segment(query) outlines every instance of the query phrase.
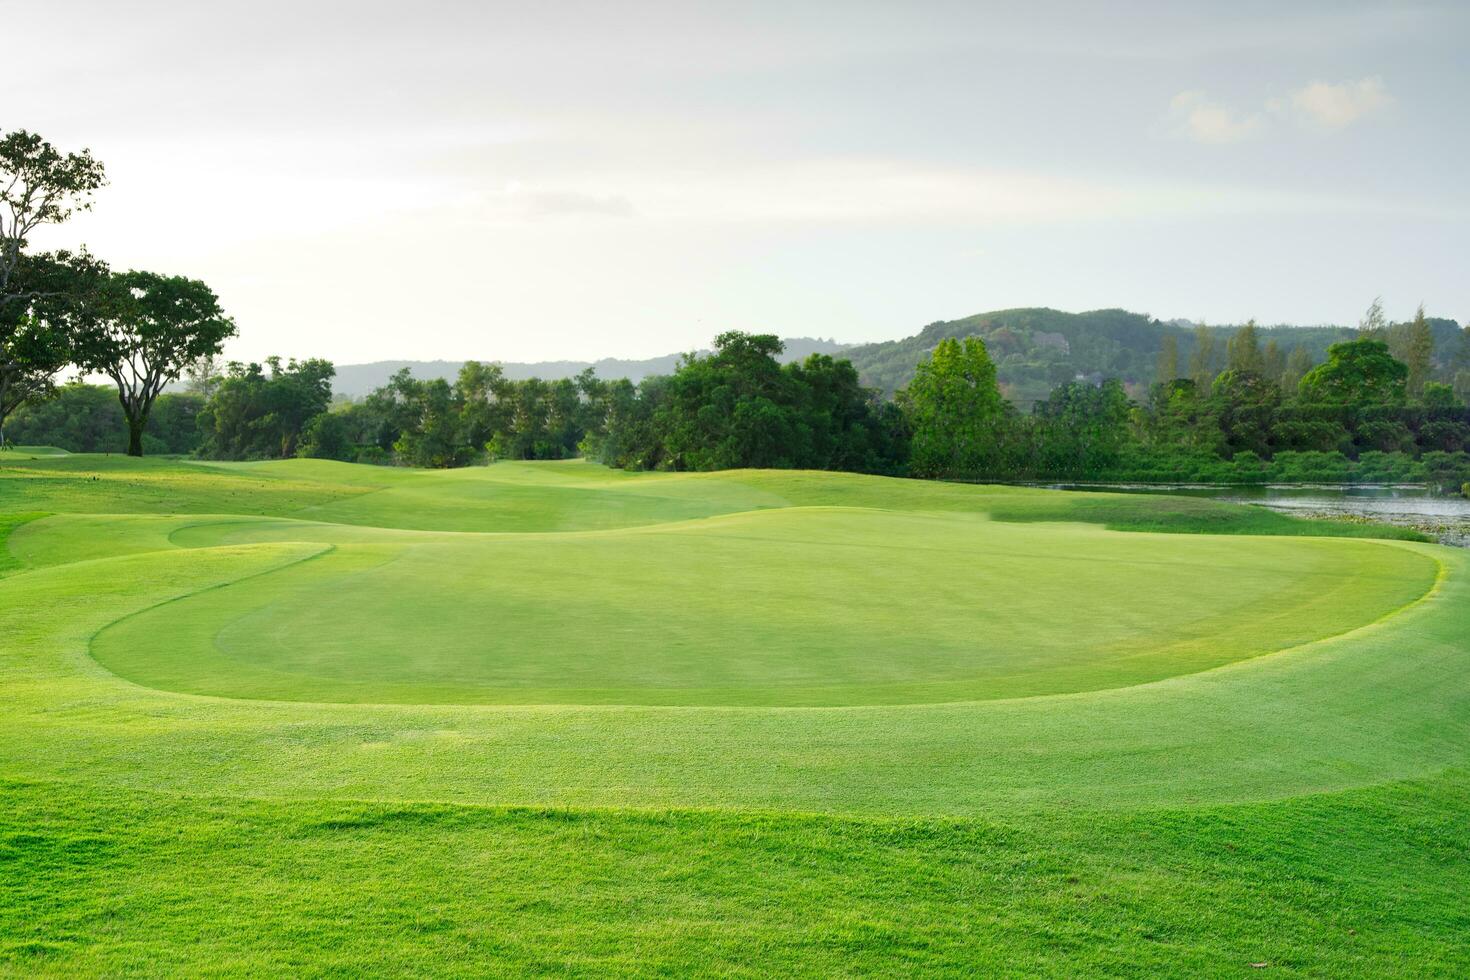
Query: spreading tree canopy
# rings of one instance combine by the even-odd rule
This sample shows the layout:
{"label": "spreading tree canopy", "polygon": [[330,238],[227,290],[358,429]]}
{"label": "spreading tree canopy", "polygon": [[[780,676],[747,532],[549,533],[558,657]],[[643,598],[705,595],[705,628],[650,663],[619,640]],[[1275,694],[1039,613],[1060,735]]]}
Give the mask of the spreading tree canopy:
{"label": "spreading tree canopy", "polygon": [[63,222],[78,210],[90,208],[91,194],[105,183],[103,168],[86,150],[63,154],[37,135],[21,130],[0,135],[0,445],[5,419],[21,404],[51,394],[56,374],[71,360],[72,320],[96,264],[86,254],[29,255],[25,250],[29,237],[41,226]]}
{"label": "spreading tree canopy", "polygon": [[1369,336],[1361,339],[1332,345],[1328,351],[1328,360],[1304,375],[1298,385],[1303,401],[1341,405],[1403,405],[1405,398],[1408,368],[1391,356],[1386,342]]}
{"label": "spreading tree canopy", "polygon": [[235,324],[222,312],[216,295],[201,281],[147,272],[133,271],[113,275],[79,339],[77,357],[82,366],[108,375],[118,387],[118,396],[129,425],[129,455],[143,455],[142,437],[152,406],[165,385],[178,378],[186,366],[200,357],[219,353],[224,340],[236,334]]}
{"label": "spreading tree canopy", "polygon": [[9,294],[0,301],[0,444],[3,440],[4,422],[20,405],[41,401],[53,394],[57,374],[74,359],[75,338],[91,313],[98,287],[107,277],[106,267],[86,253],[73,254],[65,251],[35,255],[21,253],[9,276]]}

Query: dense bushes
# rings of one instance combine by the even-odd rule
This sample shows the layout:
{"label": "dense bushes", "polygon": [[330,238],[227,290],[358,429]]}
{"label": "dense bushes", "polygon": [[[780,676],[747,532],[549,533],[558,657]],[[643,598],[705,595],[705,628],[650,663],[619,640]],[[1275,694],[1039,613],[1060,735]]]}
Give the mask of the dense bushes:
{"label": "dense bushes", "polygon": [[606,387],[586,447],[590,455],[610,465],[633,469],[710,470],[744,467],[839,469],[862,472],[894,473],[901,470],[908,452],[898,409],[882,403],[862,387],[850,363],[819,354],[783,367],[776,359],[783,346],[777,337],[730,332],[717,337],[713,355],[686,358],[673,374],[635,386],[625,384]]}
{"label": "dense bushes", "polygon": [[[1216,376],[1177,378],[1154,386],[1136,403],[1117,379],[1065,381],[1023,415],[1003,398],[986,345],[979,338],[943,339],[915,371],[914,383],[887,402],[861,386],[851,363],[820,354],[782,366],[779,339],[731,332],[717,337],[713,354],[686,357],[671,374],[635,383],[600,380],[588,370],[574,379],[510,381],[495,364],[466,363],[455,381],[414,379],[406,369],[360,401],[331,403],[332,364],[318,360],[229,365],[224,372],[192,372],[190,382],[210,395],[163,395],[152,418],[148,448],[229,460],[297,456],[450,468],[496,458],[559,459],[580,455],[626,469],[715,470],[740,467],[833,469],[954,479],[1187,482],[1425,482],[1453,490],[1470,479],[1470,414],[1449,385],[1423,380],[1416,403],[1407,404],[1410,373],[1372,338],[1335,345],[1325,366],[1305,371],[1295,392],[1269,373],[1279,356],[1258,350],[1249,325],[1228,346],[1231,366]],[[72,384],[51,401],[28,408],[15,418],[11,437],[81,451],[122,450],[127,432],[112,390]]]}
{"label": "dense bushes", "polygon": [[441,379],[415,380],[406,368],[360,401],[338,403],[306,424],[297,455],[372,463],[398,463],[435,468],[456,467],[491,458],[558,459],[576,456],[583,441],[600,427],[605,408],[603,395],[611,386],[586,372],[574,379],[513,381],[505,378],[498,365],[467,361],[454,383]]}
{"label": "dense bushes", "polygon": [[[71,383],[60,387],[51,399],[29,403],[18,410],[6,423],[6,441],[25,445],[51,445],[72,452],[125,453],[128,448],[129,435],[127,422],[118,399],[117,390],[110,386]],[[191,393],[167,393],[160,396],[154,405],[144,443],[145,452],[185,454],[196,450],[202,439],[196,420],[204,405],[204,398]]]}
{"label": "dense bushes", "polygon": [[223,378],[211,380],[212,394],[198,420],[203,436],[200,455],[217,459],[252,459],[293,456],[305,430],[327,407],[331,399],[331,380],[335,372],[330,362],[318,359],[283,364],[279,358],[267,358],[268,374],[260,364],[229,363]]}
{"label": "dense bushes", "polygon": [[1197,451],[1181,452],[1136,446],[1121,455],[1116,464],[1091,474],[1091,480],[1164,483],[1409,483],[1428,482],[1443,488],[1453,488],[1470,475],[1470,453],[1427,452],[1417,459],[1408,453],[1367,452],[1355,459],[1338,452],[1306,451],[1281,451],[1268,460],[1247,451],[1228,459]]}
{"label": "dense bushes", "polygon": [[1134,404],[1117,381],[1063,383],[1025,417],[1002,405],[984,344],[977,339],[943,341],[916,374],[914,384],[898,395],[913,429],[915,472],[922,475],[981,480],[1050,479],[1167,482],[1425,482],[1456,488],[1470,472],[1465,452],[1470,441],[1470,410],[1458,406],[1451,387],[1420,379],[1418,403],[1406,404],[1414,372],[1391,356],[1387,344],[1370,337],[1332,346],[1326,363],[1304,373],[1294,391],[1269,366],[1278,358],[1258,348],[1253,325],[1247,325],[1228,344],[1230,367],[1215,377],[1176,378],[1152,386],[1142,404]]}

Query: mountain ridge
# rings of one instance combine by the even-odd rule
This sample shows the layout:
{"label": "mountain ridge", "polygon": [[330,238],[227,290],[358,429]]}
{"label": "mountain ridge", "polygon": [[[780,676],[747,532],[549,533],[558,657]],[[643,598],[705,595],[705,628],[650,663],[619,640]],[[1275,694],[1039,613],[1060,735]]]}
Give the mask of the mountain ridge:
{"label": "mountain ridge", "polygon": [[[1070,380],[1115,377],[1137,391],[1154,381],[1165,336],[1175,337],[1180,371],[1186,370],[1195,352],[1198,323],[1181,319],[1164,320],[1114,307],[1073,313],[1043,307],[1024,307],[991,311],[947,321],[934,321],[907,337],[858,345],[811,337],[784,338],[783,361],[799,361],[813,353],[837,354],[852,361],[864,384],[888,395],[909,383],[916,365],[943,339],[976,336],[984,339],[1008,398],[1022,406],[1046,397],[1055,386]],[[636,382],[650,376],[671,373],[684,353],[645,359],[605,358],[593,361],[500,362],[507,377],[553,379],[573,376],[590,366],[603,379],[626,377]],[[338,366],[334,392],[354,399],[385,383],[395,371],[407,366],[419,378],[454,378],[463,362],[391,360]],[[1345,325],[1257,325],[1261,344],[1275,341],[1284,355],[1300,345],[1315,363],[1323,361],[1330,344],[1356,337],[1357,328]],[[1456,320],[1427,318],[1435,337],[1436,357],[1444,360],[1465,339]],[[1223,369],[1226,339],[1240,324],[1205,325],[1205,332],[1214,340],[1210,369]]]}

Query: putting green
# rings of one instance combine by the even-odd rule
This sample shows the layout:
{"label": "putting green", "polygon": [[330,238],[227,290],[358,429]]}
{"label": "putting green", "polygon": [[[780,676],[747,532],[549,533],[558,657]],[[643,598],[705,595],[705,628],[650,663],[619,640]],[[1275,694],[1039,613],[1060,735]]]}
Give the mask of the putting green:
{"label": "putting green", "polygon": [[427,534],[291,522],[196,522],[172,532],[171,541],[194,546],[292,541],[308,544],[294,564],[146,610],[104,629],[92,642],[92,656],[118,675],[145,686],[226,697],[348,702],[741,705],[860,705],[991,699],[1119,687],[1192,672],[1352,630],[1421,597],[1434,582],[1438,565],[1421,554],[1385,544],[1348,540],[1131,534],[1073,525],[996,523],[973,514],[936,514],[839,507],[793,507],[608,532],[528,535]]}

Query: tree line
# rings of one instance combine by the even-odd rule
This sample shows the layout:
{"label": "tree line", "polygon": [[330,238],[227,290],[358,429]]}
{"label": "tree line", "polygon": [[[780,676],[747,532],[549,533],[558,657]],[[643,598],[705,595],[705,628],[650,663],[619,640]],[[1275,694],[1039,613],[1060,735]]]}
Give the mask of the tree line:
{"label": "tree line", "polygon": [[[34,252],[27,247],[33,232],[88,208],[106,177],[88,151],[65,153],[21,130],[0,136],[0,436],[88,451],[169,452],[232,460],[299,456],[432,467],[462,466],[489,459],[556,459],[582,455],[622,469],[715,470],[740,467],[813,468],[965,480],[1263,480],[1424,479],[1451,486],[1470,480],[1470,327],[1453,350],[1435,351],[1435,333],[1421,308],[1412,321],[1391,325],[1375,300],[1353,339],[1335,343],[1320,364],[1300,346],[1287,353],[1249,322],[1226,339],[1222,370],[1214,333],[1200,327],[1185,359],[1173,334],[1164,335],[1153,386],[1131,393],[1118,379],[1073,378],[1021,413],[1004,395],[985,341],[976,336],[939,339],[891,400],[863,386],[851,361],[818,353],[783,366],[776,336],[728,332],[717,337],[711,354],[685,356],[671,373],[634,383],[583,373],[574,378],[510,380],[495,363],[467,362],[455,380],[414,378],[406,369],[359,401],[332,399],[333,364],[319,359],[220,364],[222,343],[237,332],[212,291],[200,281],[143,271],[116,272],[85,250]],[[109,377],[111,387],[55,383],[66,366]],[[187,375],[184,392],[164,390]]]}
{"label": "tree line", "polygon": [[142,270],[116,271],[84,249],[38,252],[29,247],[33,236],[45,226],[60,224],[92,205],[93,194],[106,184],[104,166],[86,150],[65,154],[35,134],[19,130],[0,134],[0,446],[6,441],[5,422],[21,406],[43,401],[55,393],[56,379],[68,366],[111,378],[128,433],[127,453],[142,456],[148,421],[163,390],[193,360],[219,352],[225,339],[235,334],[235,325],[221,310],[217,296],[200,280]]}
{"label": "tree line", "polygon": [[[1133,480],[1157,482],[1421,481],[1456,487],[1470,480],[1470,413],[1451,384],[1414,374],[1376,330],[1330,347],[1326,361],[1273,372],[1271,355],[1248,324],[1230,338],[1225,369],[1208,377],[1172,377],[1135,400],[1118,380],[1066,382],[1023,413],[1004,397],[985,344],[980,338],[945,339],[918,365],[912,382],[891,400],[863,387],[851,363],[823,354],[782,366],[775,336],[725,333],[708,356],[687,355],[672,373],[641,382],[599,379],[590,370],[568,380],[508,380],[496,364],[467,362],[456,379],[416,379],[406,369],[361,400],[332,399],[332,364],[321,359],[222,365],[207,357],[187,366],[187,391],[160,397],[154,447],[219,459],[311,457],[370,463],[452,468],[495,459],[555,459],[584,456],[621,469],[714,470],[741,467],[829,469],[959,480]],[[22,416],[16,426],[34,442],[61,442],[91,432],[121,436],[122,419],[100,426],[105,389],[75,384]]]}
{"label": "tree line", "polygon": [[1159,380],[1135,401],[1118,380],[1066,382],[1023,415],[1002,397],[985,344],[977,338],[942,340],[898,397],[912,426],[911,475],[941,478],[1178,482],[1425,481],[1452,488],[1470,481],[1470,409],[1466,409],[1470,329],[1435,374],[1432,343],[1422,308],[1411,323],[1389,328],[1376,302],[1355,339],[1332,345],[1323,363],[1287,357],[1260,342],[1252,322],[1229,337],[1224,371],[1178,362],[1167,345],[1160,356]]}
{"label": "tree line", "polygon": [[715,470],[736,467],[815,468],[898,474],[904,472],[907,450],[905,423],[897,406],[861,386],[852,364],[819,353],[785,366],[777,361],[783,347],[777,337],[730,332],[717,337],[711,355],[687,355],[673,372],[636,385],[626,379],[602,380],[589,369],[568,380],[510,379],[494,363],[466,362],[455,380],[414,378],[406,368],[360,400],[331,400],[332,365],[320,360],[225,365],[217,374],[204,364],[193,368],[186,397],[198,398],[199,454],[213,459],[251,459],[295,456],[430,467],[456,467],[492,459],[558,459],[582,456],[627,469]]}

